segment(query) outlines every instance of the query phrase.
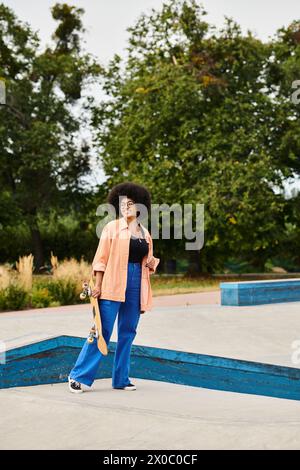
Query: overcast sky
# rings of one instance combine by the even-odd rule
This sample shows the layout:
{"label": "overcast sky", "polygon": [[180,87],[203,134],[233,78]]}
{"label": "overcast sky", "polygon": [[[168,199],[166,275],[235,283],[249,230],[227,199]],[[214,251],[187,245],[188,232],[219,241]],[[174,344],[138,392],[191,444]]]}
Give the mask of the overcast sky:
{"label": "overcast sky", "polygon": [[[128,34],[125,29],[132,25],[142,12],[150,12],[152,7],[156,9],[163,5],[163,0],[73,0],[64,2],[84,9],[83,26],[87,29],[85,49],[95,55],[104,66],[115,52],[123,56]],[[258,37],[265,40],[273,36],[278,28],[289,25],[293,20],[300,19],[300,0],[205,0],[197,2],[203,5],[208,14],[205,18],[208,22],[217,26],[223,26],[224,16],[230,16],[239,23],[244,33],[249,29]],[[34,30],[38,31],[43,46],[49,41],[56,23],[51,19],[50,8],[58,1],[52,0],[4,0],[0,2],[12,8],[20,19],[29,23]],[[94,173],[95,182],[103,180],[102,173]]]}
{"label": "overcast sky", "polygon": [[[152,8],[158,8],[163,4],[163,0],[75,0],[64,2],[85,9],[84,25],[87,29],[86,38],[86,47],[88,51],[96,55],[102,63],[107,63],[114,53],[122,54],[126,45],[127,33],[126,28],[132,25],[142,12],[150,12]],[[203,5],[208,14],[206,18],[209,22],[217,26],[222,26],[225,15],[233,18],[240,24],[244,32],[249,29],[262,39],[267,40],[279,27],[286,26],[292,21],[300,18],[300,0],[205,0],[197,2]],[[54,28],[54,23],[51,18],[50,9],[57,1],[53,0],[5,0],[1,2],[10,7],[15,11],[19,18],[30,23],[34,29],[39,31],[41,38],[44,44],[49,40]]]}

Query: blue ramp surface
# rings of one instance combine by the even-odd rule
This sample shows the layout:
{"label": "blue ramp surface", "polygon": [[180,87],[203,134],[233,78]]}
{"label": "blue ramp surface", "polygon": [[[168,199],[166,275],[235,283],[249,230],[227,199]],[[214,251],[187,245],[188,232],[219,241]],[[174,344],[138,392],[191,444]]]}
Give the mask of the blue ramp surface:
{"label": "blue ramp surface", "polygon": [[[133,345],[131,352],[131,360],[130,375],[133,377],[161,381],[203,388],[300,400],[300,369],[289,367],[187,352],[143,346]],[[72,336],[59,336],[6,351],[6,364],[0,365],[0,388],[4,388],[66,382],[69,374],[86,339]],[[110,342],[108,355],[101,358],[97,378],[110,378],[116,346],[116,342]]]}
{"label": "blue ramp surface", "polygon": [[221,295],[221,305],[228,306],[241,306],[267,304],[300,301],[300,279],[287,279],[283,280],[244,281],[240,282],[226,282],[220,283]]}

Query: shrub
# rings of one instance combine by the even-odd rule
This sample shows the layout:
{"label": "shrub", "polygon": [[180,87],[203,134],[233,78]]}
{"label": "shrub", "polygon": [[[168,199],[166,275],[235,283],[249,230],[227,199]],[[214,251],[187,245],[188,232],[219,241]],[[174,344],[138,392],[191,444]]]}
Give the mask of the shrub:
{"label": "shrub", "polygon": [[39,287],[34,287],[31,293],[31,306],[34,308],[39,308],[48,307],[53,304],[53,299],[48,289],[49,288],[37,286]]}
{"label": "shrub", "polygon": [[21,287],[14,284],[10,284],[7,288],[0,290],[0,310],[19,310],[24,309],[28,307],[30,298],[28,293]]}
{"label": "shrub", "polygon": [[79,301],[78,295],[75,282],[68,280],[61,279],[57,280],[54,280],[48,283],[47,287],[52,297],[55,301],[59,302],[60,305],[70,305],[78,303]]}
{"label": "shrub", "polygon": [[53,255],[51,259],[52,260],[53,282],[58,281],[70,282],[75,285],[76,294],[78,303],[79,299],[79,295],[82,290],[82,283],[89,280],[91,276],[91,268],[90,264],[86,262],[83,258],[78,262],[75,258],[67,259],[59,262],[55,262],[55,258]]}

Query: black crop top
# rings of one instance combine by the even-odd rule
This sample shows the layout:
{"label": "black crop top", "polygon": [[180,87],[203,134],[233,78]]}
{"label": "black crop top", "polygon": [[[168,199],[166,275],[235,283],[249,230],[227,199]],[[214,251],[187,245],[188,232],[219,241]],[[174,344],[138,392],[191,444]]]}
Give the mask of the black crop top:
{"label": "black crop top", "polygon": [[129,249],[129,257],[128,262],[133,262],[137,263],[142,261],[143,257],[148,254],[149,248],[147,241],[143,238],[139,238],[132,235],[131,234]]}

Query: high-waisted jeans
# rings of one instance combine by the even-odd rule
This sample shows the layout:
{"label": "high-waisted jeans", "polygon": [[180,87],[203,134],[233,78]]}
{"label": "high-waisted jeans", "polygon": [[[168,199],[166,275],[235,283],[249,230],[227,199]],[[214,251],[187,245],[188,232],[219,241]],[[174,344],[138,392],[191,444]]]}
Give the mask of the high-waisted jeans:
{"label": "high-waisted jeans", "polygon": [[[102,334],[108,346],[110,339],[117,314],[118,314],[118,339],[114,359],[112,375],[112,388],[119,388],[130,384],[129,375],[131,346],[136,335],[136,331],[140,316],[140,300],[141,278],[141,263],[136,263],[128,262],[127,283],[124,302],[104,299],[97,299],[99,303],[102,325]],[[76,362],[74,367],[69,374],[71,378],[90,387],[95,379],[95,377],[100,363],[103,356],[97,346],[97,341],[95,340],[91,343],[85,342]]]}

